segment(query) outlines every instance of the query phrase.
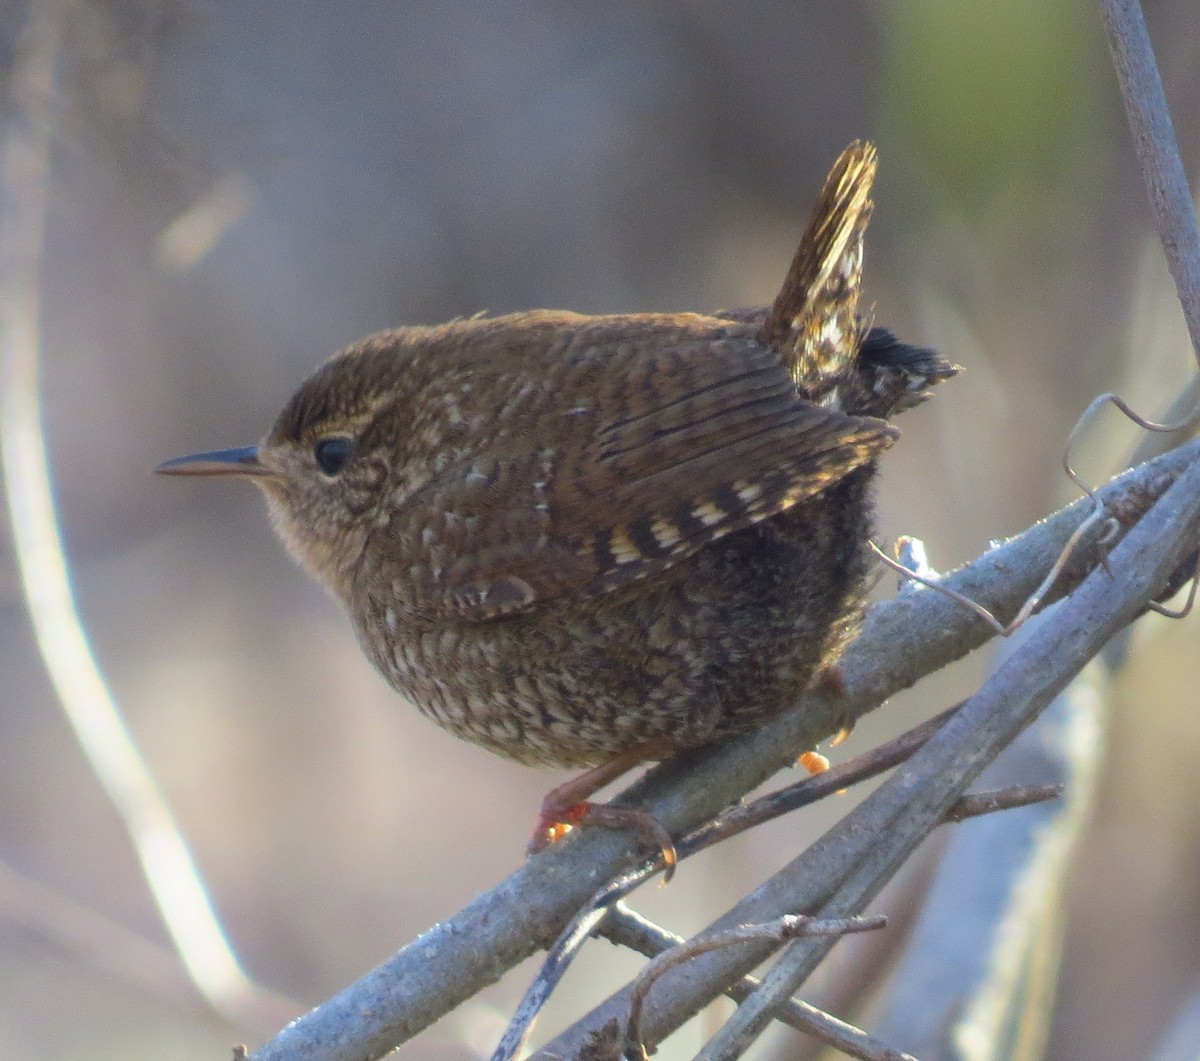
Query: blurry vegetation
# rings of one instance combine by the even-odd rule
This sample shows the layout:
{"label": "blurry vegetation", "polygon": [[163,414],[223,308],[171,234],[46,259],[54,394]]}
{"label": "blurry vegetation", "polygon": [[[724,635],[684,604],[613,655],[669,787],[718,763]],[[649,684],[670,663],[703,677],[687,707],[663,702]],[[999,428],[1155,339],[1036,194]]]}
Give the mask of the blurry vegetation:
{"label": "blurry vegetation", "polygon": [[917,0],[887,5],[884,23],[888,55],[880,94],[889,145],[938,192],[933,206],[974,229],[989,257],[1014,258],[1014,243],[1027,248],[1031,240],[1057,246],[1065,228],[1085,224],[1102,181],[1093,164],[1105,140],[1106,124],[1121,117],[1104,106],[1116,92],[1096,5],[1077,0],[1049,4],[1026,0],[993,5],[979,0],[948,4]]}

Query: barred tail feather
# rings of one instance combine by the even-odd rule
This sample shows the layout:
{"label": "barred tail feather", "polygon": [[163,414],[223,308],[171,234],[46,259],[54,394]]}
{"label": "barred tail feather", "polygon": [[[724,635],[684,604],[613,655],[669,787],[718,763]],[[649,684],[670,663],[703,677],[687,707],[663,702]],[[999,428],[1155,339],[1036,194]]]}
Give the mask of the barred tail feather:
{"label": "barred tail feather", "polygon": [[816,402],[838,404],[836,388],[853,367],[860,340],[857,307],[861,279],[863,235],[872,210],[870,193],[877,167],[876,149],[869,143],[857,141],[847,147],[832,168],[782,286],[758,338],[764,344],[777,350],[802,396]]}

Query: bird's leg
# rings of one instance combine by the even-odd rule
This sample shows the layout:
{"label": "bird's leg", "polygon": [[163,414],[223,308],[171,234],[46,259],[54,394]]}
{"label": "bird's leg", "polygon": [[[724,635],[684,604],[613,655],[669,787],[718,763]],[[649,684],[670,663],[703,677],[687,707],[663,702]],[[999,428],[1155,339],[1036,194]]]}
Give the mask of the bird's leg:
{"label": "bird's leg", "polygon": [[629,829],[642,839],[661,850],[670,877],[676,863],[675,849],[670,836],[661,824],[646,810],[642,808],[593,803],[587,798],[640,763],[664,757],[674,749],[668,740],[664,739],[636,746],[554,788],[545,797],[527,849],[531,856],[559,839],[573,827],[581,825],[599,825],[607,827]]}

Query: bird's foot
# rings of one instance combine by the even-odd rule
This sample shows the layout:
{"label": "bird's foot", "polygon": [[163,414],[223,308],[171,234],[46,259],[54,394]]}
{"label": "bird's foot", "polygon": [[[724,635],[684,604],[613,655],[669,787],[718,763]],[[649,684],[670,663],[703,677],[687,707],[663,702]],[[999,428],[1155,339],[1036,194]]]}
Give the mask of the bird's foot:
{"label": "bird's foot", "polygon": [[593,825],[630,830],[641,840],[660,851],[666,867],[664,883],[673,875],[677,860],[674,844],[668,832],[651,813],[643,808],[593,803],[588,797],[641,762],[661,756],[668,750],[657,743],[638,747],[622,754],[569,780],[549,792],[543,801],[527,850],[527,855],[533,855],[559,840],[574,828],[583,825]]}

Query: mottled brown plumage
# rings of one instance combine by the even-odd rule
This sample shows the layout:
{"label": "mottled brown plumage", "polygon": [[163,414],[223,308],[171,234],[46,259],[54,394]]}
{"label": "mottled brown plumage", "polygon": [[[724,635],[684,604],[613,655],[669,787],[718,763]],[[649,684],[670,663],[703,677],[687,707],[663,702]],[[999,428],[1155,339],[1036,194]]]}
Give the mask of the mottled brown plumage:
{"label": "mottled brown plumage", "polygon": [[863,600],[876,459],[898,436],[883,418],[925,397],[955,369],[932,352],[905,346],[880,329],[862,333],[857,314],[862,248],[876,158],[870,145],[853,144],[836,163],[774,306],[719,314],[644,314],[597,317],[543,310],[381,332],[337,355],[300,387],[258,448],[184,458],[162,467],[165,472],[249,475],[266,493],[277,529],[293,555],[346,605],[365,651],[393,686],[442,726],[493,751],[530,764],[593,765],[643,748],[654,757],[751,728],[789,704],[841,651],[858,626]]}

